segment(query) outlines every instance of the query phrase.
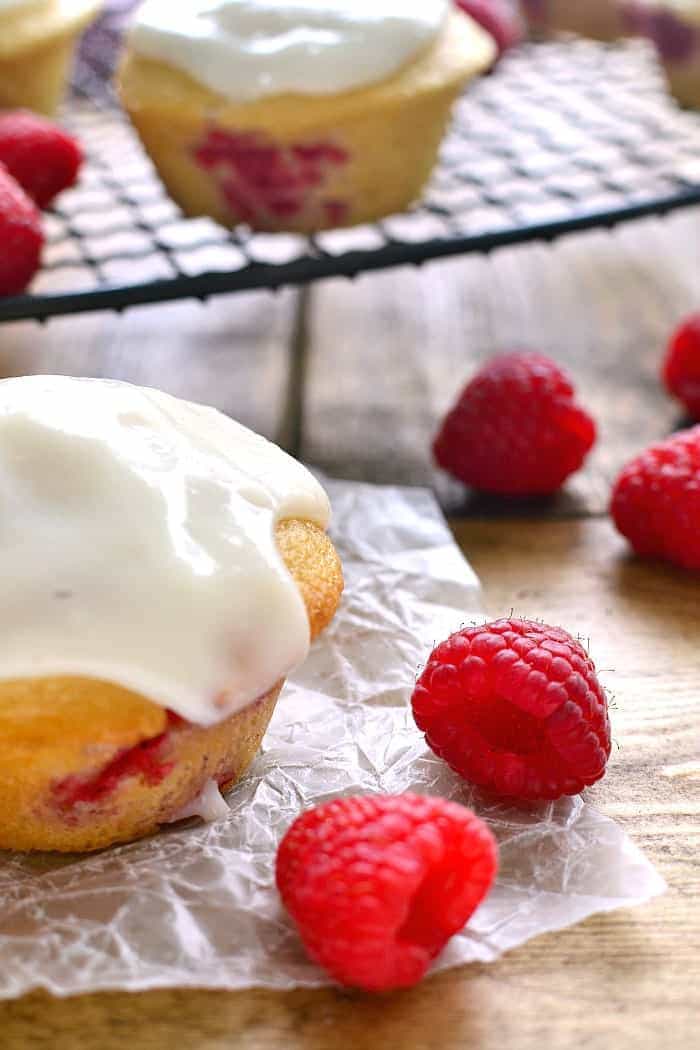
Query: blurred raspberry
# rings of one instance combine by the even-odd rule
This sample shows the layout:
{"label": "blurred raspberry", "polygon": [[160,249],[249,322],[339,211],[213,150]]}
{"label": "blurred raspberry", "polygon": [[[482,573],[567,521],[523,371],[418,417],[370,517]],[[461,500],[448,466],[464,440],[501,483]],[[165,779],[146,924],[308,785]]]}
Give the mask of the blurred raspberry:
{"label": "blurred raspberry", "polygon": [[494,39],[498,49],[498,58],[502,56],[504,52],[521,42],[523,38],[523,30],[521,22],[513,7],[507,0],[456,0],[457,5],[487,31]]}
{"label": "blurred raspberry", "polygon": [[664,559],[690,570],[700,571],[700,426],[695,426],[647,449],[628,464],[618,478],[613,491],[611,511],[616,526],[639,555]]}
{"label": "blurred raspberry", "polygon": [[437,463],[461,481],[479,490],[511,496],[544,495],[556,491],[571,473],[579,469],[595,441],[596,431],[594,421],[575,401],[574,389],[565,373],[545,355],[528,352],[515,352],[494,357],[467,385],[453,409],[448,413],[434,442],[433,449]]}
{"label": "blurred raspberry", "polygon": [[13,295],[23,292],[39,268],[44,239],[41,226],[41,217],[35,205],[14,178],[9,174],[4,166],[0,164],[0,295]]}
{"label": "blurred raspberry", "polygon": [[675,332],[669,345],[663,365],[662,376],[668,390],[680,400],[693,418],[700,419],[700,313],[688,318]]}
{"label": "blurred raspberry", "polygon": [[83,158],[77,141],[52,122],[32,113],[23,111],[15,111],[0,114],[0,161],[40,208],[46,208],[59,192],[75,184]]}

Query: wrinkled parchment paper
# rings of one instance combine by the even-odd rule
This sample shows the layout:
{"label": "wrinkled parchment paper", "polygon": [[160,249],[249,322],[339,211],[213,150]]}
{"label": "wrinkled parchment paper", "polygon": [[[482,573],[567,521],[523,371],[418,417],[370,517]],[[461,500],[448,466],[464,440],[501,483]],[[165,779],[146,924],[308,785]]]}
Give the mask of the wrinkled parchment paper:
{"label": "wrinkled parchment paper", "polygon": [[345,793],[418,791],[442,795],[471,805],[488,821],[501,843],[501,872],[492,894],[437,962],[437,969],[477,960],[488,962],[539,933],[568,926],[595,912],[638,903],[662,892],[665,884],[620,828],[578,798],[519,810],[490,801],[469,790],[427,750],[410,717],[408,701],[415,675],[435,642],[464,623],[479,618],[480,596],[477,580],[459,552],[430,493],[333,482],[329,488],[334,507],[334,537],[343,559],[348,584],[339,616],[284,691],[261,754],[245,781],[229,794],[230,817],[208,826],[190,820],[143,842],[83,858],[30,857],[0,853],[0,998],[16,997],[38,986],[60,996],[108,989],[142,990],[170,985],[234,989],[257,985],[280,989],[329,983],[305,957],[273,887],[275,847],[292,820],[305,808]]}

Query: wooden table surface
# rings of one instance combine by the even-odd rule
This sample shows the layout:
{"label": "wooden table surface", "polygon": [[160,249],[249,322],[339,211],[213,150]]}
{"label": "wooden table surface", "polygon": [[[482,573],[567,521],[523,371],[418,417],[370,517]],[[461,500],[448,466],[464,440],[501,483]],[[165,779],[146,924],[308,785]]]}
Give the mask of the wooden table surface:
{"label": "wooden table surface", "polygon": [[[175,1045],[194,1050],[358,1050],[399,1046],[408,1050],[533,1050],[539,1047],[672,1050],[694,1046],[700,1015],[700,578],[631,559],[605,514],[610,482],[627,456],[674,428],[680,415],[657,383],[658,358],[670,328],[685,312],[700,305],[700,213],[694,211],[605,233],[584,234],[549,247],[538,245],[361,278],[357,282],[331,281],[307,291],[227,297],[204,306],[188,303],[53,321],[46,329],[26,322],[0,328],[0,375],[50,371],[129,379],[215,404],[337,476],[434,485],[453,520],[457,538],[483,580],[488,611],[540,617],[585,635],[614,699],[615,748],[606,779],[589,793],[591,802],[623,824],[669,882],[669,893],[649,905],[593,918],[571,930],[536,939],[490,966],[475,965],[440,975],[410,992],[375,999],[338,991],[234,994],[171,991],[139,995],[105,994],[58,1002],[39,994],[0,1005],[0,1045],[3,1049],[166,1050]],[[478,362],[497,350],[524,346],[542,349],[567,365],[600,425],[600,442],[587,467],[556,500],[509,511],[494,501],[471,498],[431,470],[428,442],[438,419]]]}

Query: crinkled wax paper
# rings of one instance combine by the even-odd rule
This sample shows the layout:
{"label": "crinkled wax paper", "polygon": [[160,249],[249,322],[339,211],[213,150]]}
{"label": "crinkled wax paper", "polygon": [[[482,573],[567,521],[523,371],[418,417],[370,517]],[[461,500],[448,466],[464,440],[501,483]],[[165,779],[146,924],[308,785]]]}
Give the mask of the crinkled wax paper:
{"label": "crinkled wax paper", "polygon": [[229,794],[230,816],[210,826],[189,821],[143,842],[78,859],[0,854],[0,998],[17,996],[39,986],[61,996],[111,988],[139,990],[165,986],[202,986],[231,989],[257,985],[280,989],[326,984],[328,979],[306,959],[274,890],[274,851],[287,826],[305,808],[345,793],[419,790],[470,803],[490,823],[501,844],[501,871],[494,890],[462,934],[454,939],[436,965],[438,969],[475,960],[489,961],[538,934],[574,923],[593,913],[642,902],[665,888],[661,879],[619,827],[578,798],[519,810],[473,794],[427,749],[411,718],[408,702],[415,675],[434,642],[480,614],[480,592],[476,578],[458,550],[430,493],[333,482],[334,538],[343,558],[348,585],[338,617],[283,693],[262,752],[248,777]]}

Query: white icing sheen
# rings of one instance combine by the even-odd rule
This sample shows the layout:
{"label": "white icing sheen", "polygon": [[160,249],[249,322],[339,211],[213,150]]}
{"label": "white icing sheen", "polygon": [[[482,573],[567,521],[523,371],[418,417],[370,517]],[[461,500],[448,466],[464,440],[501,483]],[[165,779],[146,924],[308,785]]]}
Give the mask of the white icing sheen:
{"label": "white icing sheen", "polygon": [[168,823],[173,823],[193,817],[199,817],[207,823],[212,823],[225,818],[230,814],[230,809],[220,792],[218,785],[213,779],[209,779],[205,784],[201,792],[173,816],[169,819]]}
{"label": "white icing sheen", "polygon": [[276,522],[294,516],[326,526],[330,512],[325,492],[305,468],[275,446],[216,411],[154,391],[111,381],[37,376],[0,381],[0,679],[72,674],[109,680],[140,693],[202,726],[216,723],[262,695],[305,657],[309,643],[309,625],[303,601],[279,554],[275,539]]}
{"label": "white icing sheen", "polygon": [[191,0],[187,3],[175,3],[171,0],[147,0],[136,16],[130,39],[135,52],[177,67],[202,84],[234,101],[248,101],[283,93],[326,94],[337,93],[381,81],[395,73],[435,39],[445,21],[452,0],[217,0]]}

